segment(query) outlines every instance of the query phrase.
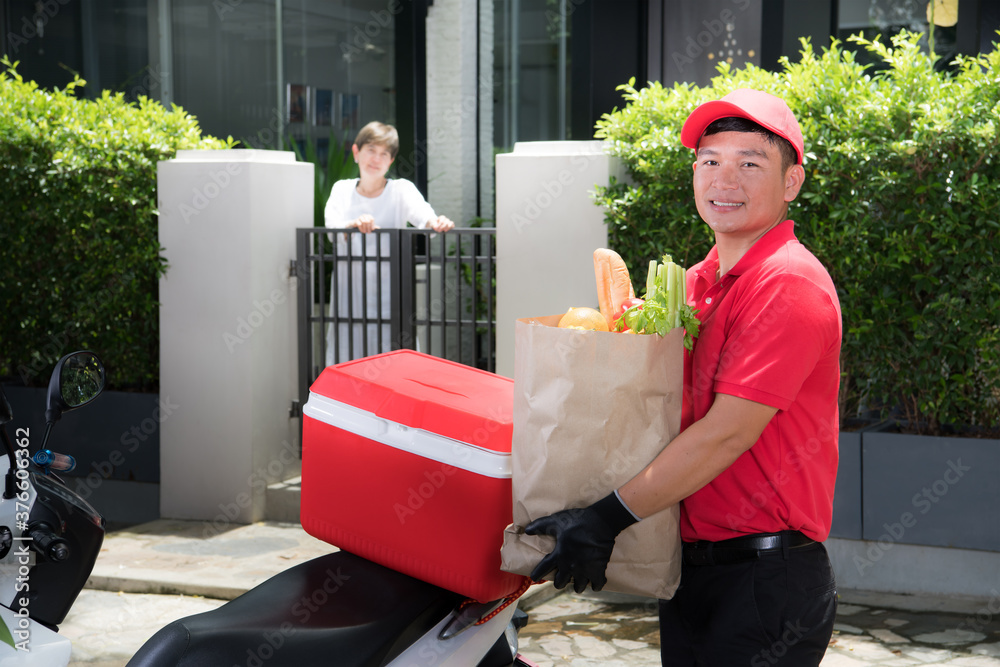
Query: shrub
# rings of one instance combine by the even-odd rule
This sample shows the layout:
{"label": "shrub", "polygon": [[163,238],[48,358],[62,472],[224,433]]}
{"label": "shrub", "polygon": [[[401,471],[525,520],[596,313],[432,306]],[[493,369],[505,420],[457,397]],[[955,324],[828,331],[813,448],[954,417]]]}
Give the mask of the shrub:
{"label": "shrub", "polygon": [[723,64],[709,88],[679,85],[667,90],[655,82],[641,90],[623,85],[626,106],[598,122],[598,134],[629,167],[631,183],[614,182],[598,191],[598,199],[608,210],[609,241],[633,267],[666,252],[688,265],[700,260],[714,243],[709,230],[698,216],[691,194],[691,151],[680,146],[679,128],[696,105],[740,87],[758,88],[785,98],[801,123],[806,144],[806,183],[788,215],[796,221],[796,234],[827,267],[837,286],[843,311],[842,417],[848,420],[868,414],[894,418],[916,432],[943,433],[954,427],[997,433],[1000,417],[1000,160],[997,156],[1000,117],[1000,51],[960,59],[953,73],[940,73],[918,46],[920,35],[902,33],[888,45],[856,37],[850,39],[885,62],[885,68],[872,75],[837,41],[817,55],[805,41],[799,62],[782,61],[781,71],[773,73],[751,66],[735,71]]}
{"label": "shrub", "polygon": [[106,363],[110,388],[156,390],[158,386],[158,280],[166,268],[157,239],[156,182],[157,162],[171,158],[178,149],[230,147],[232,142],[203,137],[195,119],[178,107],[169,112],[153,100],[141,97],[136,105],[125,102],[122,94],[103,93],[96,101],[78,99],[74,92],[86,83],[78,77],[63,90],[46,91],[17,75],[16,64],[3,59],[7,72],[0,72],[0,261],[0,375],[19,376],[28,386],[44,384],[55,361],[63,354],[86,347],[97,352]]}

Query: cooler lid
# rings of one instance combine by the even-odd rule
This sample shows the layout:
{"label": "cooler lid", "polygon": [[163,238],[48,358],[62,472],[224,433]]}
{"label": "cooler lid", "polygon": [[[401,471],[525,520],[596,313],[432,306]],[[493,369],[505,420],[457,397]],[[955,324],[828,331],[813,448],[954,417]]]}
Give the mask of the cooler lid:
{"label": "cooler lid", "polygon": [[311,392],[309,400],[303,409],[303,415],[373,441],[432,460],[480,475],[501,479],[512,479],[511,454],[489,450],[418,428],[413,428],[378,416],[362,409]]}
{"label": "cooler lid", "polygon": [[327,367],[311,387],[310,403],[315,394],[357,408],[400,425],[418,429],[487,450],[510,454],[513,417],[513,379],[411,350],[398,350]]}

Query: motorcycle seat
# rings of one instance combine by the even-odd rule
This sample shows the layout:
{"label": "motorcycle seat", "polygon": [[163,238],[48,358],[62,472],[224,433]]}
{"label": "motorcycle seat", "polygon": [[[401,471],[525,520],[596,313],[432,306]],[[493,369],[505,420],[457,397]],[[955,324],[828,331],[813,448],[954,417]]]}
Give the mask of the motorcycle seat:
{"label": "motorcycle seat", "polygon": [[389,662],[463,600],[461,596],[339,550],[288,569],[215,610],[180,619],[159,630],[128,663],[128,667],[198,667],[236,664],[303,667],[334,664],[345,667],[378,667]]}

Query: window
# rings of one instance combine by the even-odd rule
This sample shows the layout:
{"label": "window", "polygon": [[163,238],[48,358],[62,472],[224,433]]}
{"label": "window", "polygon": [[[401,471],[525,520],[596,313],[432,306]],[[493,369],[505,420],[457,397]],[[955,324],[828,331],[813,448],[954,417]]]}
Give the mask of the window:
{"label": "window", "polygon": [[173,0],[171,34],[173,101],[197,117],[203,131],[216,136],[231,136],[255,147],[276,147],[282,138],[284,121],[278,88],[276,16],[274,0],[243,0],[239,3],[226,1],[210,3],[199,0]]}
{"label": "window", "polygon": [[580,0],[498,0],[494,5],[494,80],[495,84],[494,109],[494,143],[496,152],[509,152],[517,141],[560,140],[569,138],[568,125],[568,112],[570,68],[570,35],[571,15]]}
{"label": "window", "polygon": [[203,130],[217,136],[231,135],[250,147],[271,148],[286,147],[288,137],[298,142],[314,139],[321,148],[331,136],[352,141],[359,128],[371,120],[395,121],[395,19],[399,5],[383,0],[283,0],[225,0],[213,3],[196,0],[173,0],[172,34],[174,101],[198,117]]}
{"label": "window", "polygon": [[322,148],[331,135],[349,145],[363,125],[373,120],[395,124],[395,18],[402,6],[383,0],[357,0],[337,2],[326,0],[283,0],[283,40],[284,84],[293,99],[298,96],[298,109],[288,106],[289,135],[300,141],[312,136]]}
{"label": "window", "polygon": [[[930,51],[932,38],[934,52],[941,57],[940,67],[945,67],[959,52],[957,43],[958,10],[959,0],[937,0],[933,3],[926,0],[840,0],[837,33],[837,37],[844,40],[850,35],[861,34],[868,39],[874,39],[880,35],[885,42],[903,30],[925,33],[921,42],[925,50]],[[875,56],[866,52],[858,52],[858,61],[879,66],[874,61]],[[932,11],[934,20],[933,31],[930,22]]]}

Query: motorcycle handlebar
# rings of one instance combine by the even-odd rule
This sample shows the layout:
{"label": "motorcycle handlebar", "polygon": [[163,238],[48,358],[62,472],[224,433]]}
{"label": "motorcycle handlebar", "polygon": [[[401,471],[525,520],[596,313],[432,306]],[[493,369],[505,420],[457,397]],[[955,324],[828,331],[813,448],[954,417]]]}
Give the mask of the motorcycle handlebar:
{"label": "motorcycle handlebar", "polygon": [[28,527],[28,533],[32,540],[32,548],[41,556],[47,560],[54,562],[61,562],[67,560],[70,556],[70,547],[66,540],[55,533],[50,526],[44,523],[38,523]]}

